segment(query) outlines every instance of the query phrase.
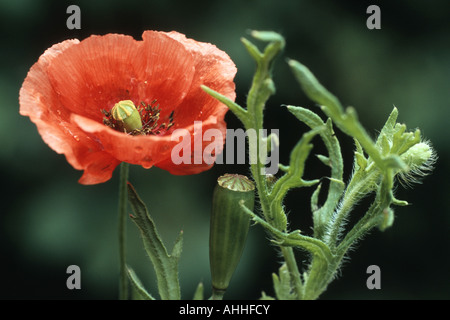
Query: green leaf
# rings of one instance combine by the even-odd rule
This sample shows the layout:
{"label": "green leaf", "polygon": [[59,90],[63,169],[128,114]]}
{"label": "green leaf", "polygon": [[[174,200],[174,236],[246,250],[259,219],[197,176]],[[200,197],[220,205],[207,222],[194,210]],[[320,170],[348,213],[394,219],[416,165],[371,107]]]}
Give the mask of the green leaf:
{"label": "green leaf", "polygon": [[250,34],[255,38],[262,41],[269,42],[262,53],[252,43],[245,39],[241,39],[250,54],[255,60],[257,64],[257,68],[247,98],[247,109],[249,114],[248,119],[249,123],[245,123],[243,122],[247,129],[252,128],[257,130],[263,128],[263,111],[267,101],[275,92],[275,86],[271,77],[271,73],[274,61],[278,54],[283,50],[285,43],[283,37],[277,33],[264,31],[251,31]]}
{"label": "green leaf", "polygon": [[183,231],[181,230],[176,240],[175,241],[170,257],[175,260],[178,261],[181,255],[183,242]]}
{"label": "green leaf", "polygon": [[[288,191],[288,189],[303,186],[305,182],[302,178],[303,175],[305,162],[308,157],[313,145],[309,143],[315,135],[316,135],[324,128],[320,128],[306,132],[300,140],[292,150],[290,156],[290,163],[287,169],[287,173],[277,180],[272,190],[273,196],[276,196],[279,191],[284,193]],[[312,183],[316,183],[319,181],[316,180]]]}
{"label": "green leaf", "polygon": [[158,233],[155,225],[149,214],[145,205],[139,197],[131,184],[128,184],[128,191],[129,201],[135,215],[131,217],[132,221],[136,224],[141,233],[145,249],[152,263],[156,274],[158,289],[161,299],[166,300],[180,300],[180,290],[178,276],[178,262],[181,251],[182,241],[182,232],[178,237],[171,255],[168,255],[167,251]]}
{"label": "green leaf", "polygon": [[308,97],[320,105],[327,107],[327,108],[331,114],[333,119],[339,117],[343,112],[343,108],[341,104],[337,98],[324,87],[320,83],[310,70],[305,66],[297,61],[288,59],[288,63],[292,70],[297,80],[300,84],[303,90]]}
{"label": "green leaf", "polygon": [[[298,230],[288,233],[281,231],[275,224],[273,225],[264,220],[255,214],[242,203],[241,206],[244,210],[244,212],[250,216],[254,222],[259,224],[265,228],[273,237],[272,243],[282,247],[293,247],[303,249],[312,254],[312,266],[308,273],[303,274],[308,289],[305,289],[305,296],[300,298],[306,298],[310,299],[315,298],[322,292],[332,278],[337,266],[334,265],[340,261],[334,261],[334,257],[327,244],[319,239],[303,235]],[[274,281],[279,283],[274,285],[281,285],[281,280],[276,276]]]}
{"label": "green leaf", "polygon": [[141,299],[146,300],[155,300],[146,290],[137,276],[134,271],[129,267],[127,267],[127,270],[128,276],[134,289]]}
{"label": "green leaf", "polygon": [[254,38],[262,41],[269,42],[264,51],[264,57],[269,63],[271,67],[273,64],[272,62],[277,55],[284,49],[285,45],[285,41],[283,37],[279,34],[274,32],[268,31],[252,31],[251,34]]}
{"label": "green leaf", "polygon": [[323,155],[317,154],[316,157],[324,164],[329,167],[332,167],[332,165],[331,161],[329,157]]}
{"label": "green leaf", "polygon": [[239,105],[225,96],[204,85],[201,85],[201,88],[207,93],[213,97],[226,105],[235,115],[241,122],[245,125],[247,121],[247,111],[244,109]]}
{"label": "green leaf", "polygon": [[273,273],[272,276],[274,287],[275,294],[278,300],[295,300],[297,295],[293,292],[291,284],[291,278],[286,264],[283,264],[279,269],[279,275]]}
{"label": "green leaf", "polygon": [[331,261],[333,256],[328,246],[322,241],[318,239],[308,236],[302,235],[300,231],[296,230],[288,233],[281,231],[270,224],[258,216],[249,209],[241,202],[241,206],[246,214],[248,214],[254,222],[259,224],[267,230],[274,238],[273,242],[281,246],[295,247],[303,249],[308,251],[314,256],[318,256],[327,262]]}
{"label": "green leaf", "polygon": [[394,133],[394,129],[398,115],[398,111],[397,108],[394,108],[389,116],[382,129],[377,139],[376,143],[377,147],[381,147],[382,145],[382,138],[385,137],[392,137],[393,133]]}
{"label": "green leaf", "polygon": [[366,169],[368,162],[364,155],[358,152],[355,152],[355,159],[354,164],[355,162],[355,171],[361,170],[363,171]]}
{"label": "green leaf", "polygon": [[360,123],[357,116],[356,112],[353,107],[348,107],[345,111],[338,99],[325,88],[320,83],[308,68],[295,60],[287,60],[296,78],[303,90],[309,98],[320,105],[324,113],[333,120],[334,123],[345,133],[358,140],[361,145],[377,165],[379,168],[384,168],[383,160],[379,151],[376,147],[374,142]]}
{"label": "green leaf", "polygon": [[313,193],[311,197],[311,210],[314,216],[319,209],[318,198],[320,193],[321,187],[322,184],[320,182],[317,187],[315,191]]}
{"label": "green leaf", "polygon": [[392,202],[394,205],[403,206],[407,206],[410,204],[406,201],[397,199],[394,197],[393,196]]}
{"label": "green leaf", "polygon": [[317,114],[307,109],[301,107],[287,106],[288,110],[301,121],[307,125],[312,129],[320,129],[319,134],[325,145],[329,154],[329,157],[318,156],[322,162],[331,167],[331,175],[327,198],[323,206],[314,212],[314,230],[317,237],[322,238],[325,226],[327,222],[337,206],[345,187],[343,180],[343,161],[339,142],[334,133],[331,120],[329,119],[325,124]]}
{"label": "green leaf", "polygon": [[202,282],[200,282],[197,287],[193,297],[193,300],[204,300],[204,287]]}
{"label": "green leaf", "polygon": [[398,155],[401,155],[413,146],[421,141],[421,134],[419,128],[414,132],[406,132],[406,125],[397,124],[398,130],[394,133],[392,138],[393,142],[392,144],[391,153],[394,153]]}
{"label": "green leaf", "polygon": [[256,46],[247,39],[245,38],[241,38],[241,41],[244,45],[248,52],[252,57],[254,60],[258,62],[259,61],[263,58],[263,55]]}
{"label": "green leaf", "polygon": [[287,171],[281,178],[276,181],[268,195],[269,204],[271,212],[274,213],[273,222],[279,230],[285,230],[287,220],[283,209],[282,202],[288,191],[293,188],[310,186],[319,182],[319,180],[306,181],[302,179],[305,162],[308,157],[313,145],[308,142],[322,129],[319,128],[306,133],[303,136],[294,148],[292,149],[290,157],[290,163],[288,167],[282,167]]}
{"label": "green leaf", "polygon": [[254,38],[262,41],[280,43],[284,48],[285,41],[283,37],[279,34],[275,32],[271,31],[264,31],[252,30],[250,33]]}
{"label": "green leaf", "polygon": [[263,291],[262,292],[261,296],[259,300],[274,300],[276,299],[268,295]]}

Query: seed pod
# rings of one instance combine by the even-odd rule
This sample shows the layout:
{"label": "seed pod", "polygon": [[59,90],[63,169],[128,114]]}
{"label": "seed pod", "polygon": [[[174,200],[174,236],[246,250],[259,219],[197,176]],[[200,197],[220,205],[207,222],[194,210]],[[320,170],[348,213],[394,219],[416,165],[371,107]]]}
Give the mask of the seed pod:
{"label": "seed pod", "polygon": [[234,174],[226,174],[218,178],[213,197],[212,208],[212,212],[210,224],[210,263],[213,291],[213,298],[220,298],[228,287],[229,283],[241,257],[245,244],[250,223],[250,218],[239,205],[240,201],[243,200],[246,207],[253,211],[254,206],[255,190],[254,183],[245,176]]}
{"label": "seed pod", "polygon": [[142,128],[142,123],[140,115],[134,104],[131,100],[124,100],[115,104],[111,110],[111,114],[114,119],[121,125],[125,132],[132,132],[133,130],[137,130]]}

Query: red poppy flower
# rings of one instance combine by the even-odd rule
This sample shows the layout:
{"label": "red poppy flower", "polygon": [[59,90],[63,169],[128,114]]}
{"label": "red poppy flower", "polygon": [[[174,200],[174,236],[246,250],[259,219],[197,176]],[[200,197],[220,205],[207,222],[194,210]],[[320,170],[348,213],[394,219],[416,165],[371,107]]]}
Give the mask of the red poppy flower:
{"label": "red poppy flower", "polygon": [[[225,138],[226,125],[223,119],[228,108],[201,90],[201,85],[205,85],[234,100],[235,96],[235,86],[233,80],[237,69],[228,55],[211,44],[194,41],[177,32],[144,31],[142,41],[137,41],[129,36],[114,34],[102,36],[92,36],[82,41],[68,39],[49,48],[30,69],[20,91],[20,114],[31,117],[44,141],[58,153],[65,155],[68,162],[76,169],[85,171],[79,182],[83,184],[95,184],[109,180],[115,167],[123,161],[148,168],[156,166],[178,175],[199,173],[210,168],[212,163],[174,164],[171,160],[171,150],[179,141],[171,141],[171,133],[177,129],[188,129],[194,142],[194,121],[201,121],[203,132],[210,128],[219,129]],[[110,111],[119,101],[133,102],[142,119],[143,127],[133,132],[122,129]],[[220,149],[225,141],[220,141]]]}

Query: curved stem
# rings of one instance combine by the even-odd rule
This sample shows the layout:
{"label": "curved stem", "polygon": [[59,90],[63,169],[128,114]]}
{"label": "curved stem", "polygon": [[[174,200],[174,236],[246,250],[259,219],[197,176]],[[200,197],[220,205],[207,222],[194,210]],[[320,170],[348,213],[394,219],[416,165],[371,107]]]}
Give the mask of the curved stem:
{"label": "curved stem", "polygon": [[119,300],[128,300],[128,280],[126,266],[126,232],[127,210],[127,183],[128,177],[129,167],[128,163],[122,162],[120,166],[119,191],[119,201],[118,208],[119,206],[118,219],[118,229],[119,251]]}

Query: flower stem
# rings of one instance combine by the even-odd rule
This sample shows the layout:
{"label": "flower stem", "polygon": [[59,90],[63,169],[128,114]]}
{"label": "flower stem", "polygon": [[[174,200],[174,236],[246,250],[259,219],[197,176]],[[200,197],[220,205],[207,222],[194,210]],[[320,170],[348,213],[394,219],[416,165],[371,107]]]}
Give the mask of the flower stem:
{"label": "flower stem", "polygon": [[126,232],[127,210],[127,183],[128,177],[129,167],[128,163],[122,162],[120,167],[119,194],[119,218],[118,222],[119,248],[119,264],[120,262],[119,271],[119,300],[128,300],[128,280],[126,268]]}
{"label": "flower stem", "polygon": [[223,297],[225,292],[224,290],[220,290],[213,288],[211,299],[212,300],[223,300]]}

